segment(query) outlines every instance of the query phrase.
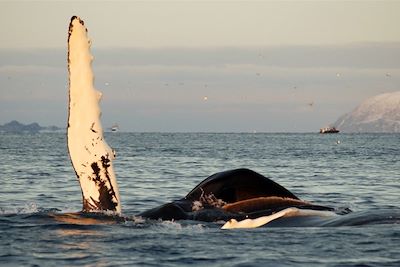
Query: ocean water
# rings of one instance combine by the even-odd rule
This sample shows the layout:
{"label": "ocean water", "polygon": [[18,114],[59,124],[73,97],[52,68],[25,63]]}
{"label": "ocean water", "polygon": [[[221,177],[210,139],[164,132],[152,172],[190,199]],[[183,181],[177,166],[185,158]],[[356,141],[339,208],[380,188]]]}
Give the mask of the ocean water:
{"label": "ocean water", "polygon": [[[81,215],[74,213],[81,209],[81,193],[67,151],[65,134],[59,133],[24,134],[0,134],[0,265],[11,266],[195,266],[400,266],[400,134],[349,134],[327,135],[312,134],[190,133],[121,133],[106,133],[107,142],[117,151],[117,158],[114,162],[122,200],[123,218],[100,215]],[[250,168],[276,181],[304,200],[341,209],[352,209],[351,213],[336,217],[321,224],[305,226],[285,223],[278,220],[261,228],[251,229],[221,230],[221,224],[190,221],[146,221],[134,215],[142,211],[184,196],[203,179],[216,172],[242,167]]]}

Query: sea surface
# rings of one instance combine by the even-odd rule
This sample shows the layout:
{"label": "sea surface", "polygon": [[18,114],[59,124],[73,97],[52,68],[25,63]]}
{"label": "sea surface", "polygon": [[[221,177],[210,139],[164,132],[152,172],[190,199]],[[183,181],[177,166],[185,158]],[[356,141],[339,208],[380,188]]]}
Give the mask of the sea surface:
{"label": "sea surface", "polygon": [[[122,200],[123,218],[101,215],[78,215],[81,208],[81,192],[68,156],[65,133],[16,134],[0,133],[0,266],[254,266],[400,266],[400,134],[347,134],[325,135],[316,134],[212,133],[118,133],[106,133],[106,140],[118,153],[114,164]],[[215,172],[243,167],[251,169],[271,178],[304,200],[345,210],[350,209],[352,213],[335,217],[322,224],[309,226],[280,224],[279,220],[260,228],[250,229],[220,230],[222,223],[208,223],[192,221],[147,221],[134,215],[142,211],[184,196],[201,181]]]}

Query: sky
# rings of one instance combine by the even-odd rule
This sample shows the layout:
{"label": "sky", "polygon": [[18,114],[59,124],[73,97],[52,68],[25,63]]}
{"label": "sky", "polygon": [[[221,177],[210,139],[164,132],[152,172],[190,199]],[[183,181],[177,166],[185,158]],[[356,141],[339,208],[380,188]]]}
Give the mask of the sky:
{"label": "sky", "polygon": [[122,131],[204,132],[316,132],[320,128],[335,122],[338,117],[352,110],[366,98],[382,93],[400,90],[400,1],[88,1],[0,1],[0,125],[15,119],[24,123],[38,122],[42,125],[67,126],[68,80],[66,57],[68,27],[71,16],[78,15],[85,21],[92,44],[93,64],[96,88],[103,92],[102,107],[102,121],[105,128],[117,123]]}

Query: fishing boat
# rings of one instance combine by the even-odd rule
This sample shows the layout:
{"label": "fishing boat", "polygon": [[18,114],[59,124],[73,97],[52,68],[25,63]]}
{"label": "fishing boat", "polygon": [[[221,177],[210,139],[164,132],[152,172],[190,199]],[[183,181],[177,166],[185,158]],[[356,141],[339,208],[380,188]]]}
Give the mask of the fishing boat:
{"label": "fishing boat", "polygon": [[334,133],[339,133],[339,130],[334,127],[323,127],[325,128],[321,128],[320,131],[321,134]]}
{"label": "fishing boat", "polygon": [[111,132],[118,132],[119,131],[119,127],[118,124],[114,124],[110,129],[111,129]]}

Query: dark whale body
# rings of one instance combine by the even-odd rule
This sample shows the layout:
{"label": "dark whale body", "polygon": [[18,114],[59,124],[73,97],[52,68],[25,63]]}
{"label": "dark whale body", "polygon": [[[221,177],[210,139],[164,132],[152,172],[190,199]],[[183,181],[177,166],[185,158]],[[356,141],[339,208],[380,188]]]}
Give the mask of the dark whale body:
{"label": "dark whale body", "polygon": [[[211,175],[198,185],[183,198],[160,206],[149,210],[138,215],[149,219],[172,220],[193,220],[210,222],[223,220],[225,221],[233,218],[239,220],[247,218],[253,219],[262,216],[267,216],[289,207],[295,207],[305,209],[333,211],[334,209],[330,207],[315,205],[301,200],[292,193],[280,185],[260,174],[251,170],[243,168],[221,172]],[[200,205],[200,209],[196,207]]]}

